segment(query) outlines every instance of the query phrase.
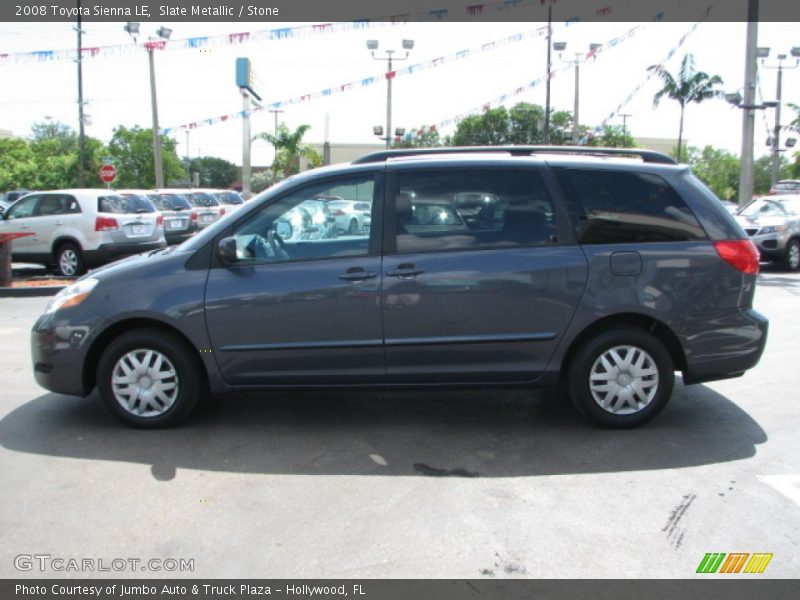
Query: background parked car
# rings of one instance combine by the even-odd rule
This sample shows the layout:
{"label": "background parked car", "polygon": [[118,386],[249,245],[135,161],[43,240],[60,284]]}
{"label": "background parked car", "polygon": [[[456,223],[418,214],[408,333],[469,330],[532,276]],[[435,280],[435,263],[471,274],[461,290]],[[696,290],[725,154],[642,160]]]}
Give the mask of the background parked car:
{"label": "background parked car", "polygon": [[220,203],[225,207],[226,213],[234,211],[244,205],[244,201],[239,193],[231,190],[218,190],[212,192]]}
{"label": "background parked car", "polygon": [[800,180],[780,180],[772,186],[768,193],[770,195],[800,194]]}
{"label": "background parked car", "polygon": [[164,233],[167,244],[175,244],[184,241],[193,235],[198,229],[198,216],[197,212],[183,195],[171,192],[158,192],[151,190],[119,190],[120,195],[134,195],[147,198],[161,214],[164,220]]}
{"label": "background parked car", "polygon": [[787,196],[772,196],[754,199],[737,213],[736,219],[757,247],[760,253],[761,259],[780,263],[789,270],[796,271],[800,268],[800,195],[789,195]]}
{"label": "background parked car", "polygon": [[304,201],[283,215],[280,220],[287,222],[291,225],[290,237],[294,240],[323,240],[337,238],[337,227],[335,218],[324,200],[318,199],[310,199]]}
{"label": "background parked car", "polygon": [[371,204],[366,202],[362,202],[344,199],[336,196],[324,197],[325,202],[335,221],[338,233],[352,235],[356,235],[368,232],[371,222]]}
{"label": "background parked car", "polygon": [[[185,197],[193,206],[196,210],[198,215],[198,225],[199,229],[203,229],[215,222],[226,214],[226,208],[219,201],[213,193],[201,190],[182,190]],[[180,190],[169,190],[173,192],[180,193]]]}
{"label": "background parked car", "polygon": [[72,189],[31,193],[20,199],[5,212],[0,223],[0,231],[29,232],[35,234],[12,241],[12,260],[53,265],[61,276],[77,276],[84,272],[87,267],[102,264],[120,257],[160,248],[166,245],[163,229],[163,218],[146,198],[135,196],[122,196],[109,190],[95,189]]}

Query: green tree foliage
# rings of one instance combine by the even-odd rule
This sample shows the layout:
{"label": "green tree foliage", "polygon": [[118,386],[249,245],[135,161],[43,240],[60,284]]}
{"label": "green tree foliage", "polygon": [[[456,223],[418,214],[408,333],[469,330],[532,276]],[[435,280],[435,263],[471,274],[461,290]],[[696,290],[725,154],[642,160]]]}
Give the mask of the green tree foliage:
{"label": "green tree foliage", "polygon": [[[460,121],[452,138],[452,145],[459,146],[525,144],[541,144],[544,140],[543,126],[544,122],[544,109],[538,105],[527,103],[518,103],[509,110],[504,107],[490,109],[479,115],[472,115]],[[561,145],[571,141],[572,115],[567,111],[556,111],[551,113],[550,126],[550,144]]]}
{"label": "green tree foliage", "polygon": [[392,145],[395,148],[414,148],[439,147],[448,145],[446,139],[443,141],[436,126],[421,126],[421,127],[413,129],[405,134],[401,139],[395,141]]}
{"label": "green tree foliage", "polygon": [[311,127],[307,125],[301,125],[293,132],[289,130],[285,123],[281,123],[278,129],[277,136],[267,132],[263,132],[252,138],[267,141],[275,147],[276,155],[272,165],[276,180],[279,173],[285,178],[300,171],[300,157],[306,157],[312,167],[320,166],[322,159],[321,155],[309,144],[302,141],[305,134]]}
{"label": "green tree foliage", "polygon": [[274,174],[272,170],[264,170],[253,174],[251,178],[251,191],[254,193],[259,193],[273,185],[274,181]]}
{"label": "green tree foliage", "polygon": [[637,146],[629,131],[624,127],[620,125],[603,125],[600,132],[589,132],[581,137],[588,137],[588,145],[595,147],[602,147],[611,148],[615,147],[626,148],[631,148]]}
{"label": "green tree foliage", "polygon": [[[772,159],[770,155],[765,155],[754,161],[753,171],[754,191],[754,195],[759,195],[766,194],[771,187]],[[778,179],[788,179],[792,178],[793,166],[781,153],[779,159]]]}
{"label": "green tree foliage", "polygon": [[236,165],[226,160],[220,158],[209,156],[193,158],[188,161],[188,169],[190,173],[198,173],[199,183],[200,187],[206,187],[222,189],[226,189],[238,179],[238,169]]}
{"label": "green tree foliage", "polygon": [[720,199],[736,201],[739,186],[740,161],[737,156],[725,150],[706,145],[702,150],[693,146],[686,147],[686,162],[690,165],[692,172],[710,188]]}
{"label": "green tree foliage", "polygon": [[27,140],[17,138],[0,138],[0,190],[23,189],[35,189],[38,169],[34,155]]}
{"label": "green tree foliage", "polygon": [[687,53],[682,60],[677,77],[674,76],[664,69],[662,65],[651,65],[648,70],[654,72],[661,78],[663,85],[662,89],[655,94],[653,101],[654,106],[658,105],[661,99],[665,96],[678,102],[680,106],[680,119],[677,152],[677,160],[681,163],[682,155],[682,138],[685,108],[688,104],[701,102],[720,95],[719,85],[723,83],[722,79],[717,75],[712,76],[702,71],[696,71],[693,55]]}
{"label": "green tree foliage", "polygon": [[65,124],[57,121],[47,121],[34,123],[31,127],[31,136],[33,143],[38,144],[47,145],[53,155],[59,155],[70,154],[78,151],[79,145],[78,135],[72,128]]}
{"label": "green tree foliage", "polygon": [[[153,188],[155,184],[152,129],[144,129],[137,126],[130,128],[119,126],[114,129],[113,135],[108,147],[108,152],[114,161],[117,171],[117,178],[115,182],[115,187],[122,188]],[[169,183],[180,179],[185,176],[185,170],[176,152],[176,141],[162,135],[161,140],[161,149],[164,180]]]}

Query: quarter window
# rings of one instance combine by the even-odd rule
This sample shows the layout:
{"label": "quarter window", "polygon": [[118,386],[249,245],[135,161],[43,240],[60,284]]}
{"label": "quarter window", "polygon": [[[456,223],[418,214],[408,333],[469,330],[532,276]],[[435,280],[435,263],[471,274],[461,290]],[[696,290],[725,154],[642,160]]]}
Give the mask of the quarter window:
{"label": "quarter window", "polygon": [[662,177],[649,173],[578,169],[555,169],[556,173],[564,190],[569,213],[578,235],[578,242],[584,244],[601,244],[670,241],[686,241],[707,239],[705,232],[685,202]]}
{"label": "quarter window", "polygon": [[414,253],[428,251],[517,247],[553,243],[557,241],[556,211],[539,172],[532,170],[458,170],[398,173],[395,200],[395,219],[396,247],[398,253]]}

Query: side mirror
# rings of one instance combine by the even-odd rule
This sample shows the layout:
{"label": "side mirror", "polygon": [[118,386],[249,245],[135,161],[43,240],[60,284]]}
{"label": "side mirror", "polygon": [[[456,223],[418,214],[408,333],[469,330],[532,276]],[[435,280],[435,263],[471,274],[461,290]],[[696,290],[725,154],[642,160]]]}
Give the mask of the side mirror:
{"label": "side mirror", "polygon": [[233,236],[228,236],[220,240],[217,247],[217,254],[221,261],[226,264],[236,263],[238,261],[237,248],[237,239]]}
{"label": "side mirror", "polygon": [[291,238],[293,234],[293,229],[291,223],[285,220],[280,220],[275,223],[274,228],[275,232],[282,240],[286,240]]}

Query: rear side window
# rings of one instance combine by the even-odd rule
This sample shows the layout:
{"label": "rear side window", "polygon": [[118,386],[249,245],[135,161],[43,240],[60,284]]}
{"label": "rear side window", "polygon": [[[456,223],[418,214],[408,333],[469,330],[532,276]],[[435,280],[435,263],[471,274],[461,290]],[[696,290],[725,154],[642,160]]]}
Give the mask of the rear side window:
{"label": "rear side window", "polygon": [[413,253],[427,251],[515,247],[543,244],[555,242],[557,229],[555,210],[540,173],[533,170],[519,170],[458,169],[458,170],[406,172],[398,173],[395,201],[396,252],[401,253]]}
{"label": "rear side window", "polygon": [[123,196],[117,195],[98,196],[98,211],[102,213],[122,214],[149,213],[155,212],[155,208],[146,198],[135,195]]}
{"label": "rear side window", "polygon": [[642,172],[578,169],[555,169],[557,176],[564,190],[569,213],[577,232],[579,244],[613,244],[646,242],[707,240],[706,234],[695,216],[675,190],[660,176]]}

